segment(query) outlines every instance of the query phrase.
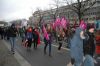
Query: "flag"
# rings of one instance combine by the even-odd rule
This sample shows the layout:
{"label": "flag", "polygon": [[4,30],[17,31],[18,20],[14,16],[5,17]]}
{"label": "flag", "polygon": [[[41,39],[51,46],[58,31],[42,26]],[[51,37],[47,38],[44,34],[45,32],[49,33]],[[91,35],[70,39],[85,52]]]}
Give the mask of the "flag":
{"label": "flag", "polygon": [[60,18],[56,18],[55,25],[56,26],[60,26],[61,25],[61,21]]}
{"label": "flag", "polygon": [[43,24],[43,29],[44,37],[48,40],[49,40],[49,36],[46,29],[44,25]]}
{"label": "flag", "polygon": [[80,23],[80,29],[81,27],[84,31],[87,27],[87,25],[82,19]]}
{"label": "flag", "polygon": [[62,18],[61,21],[61,26],[64,28],[66,28],[67,24],[66,20],[64,19],[66,18]]}
{"label": "flag", "polygon": [[51,25],[53,30],[57,29],[56,28],[54,21]]}

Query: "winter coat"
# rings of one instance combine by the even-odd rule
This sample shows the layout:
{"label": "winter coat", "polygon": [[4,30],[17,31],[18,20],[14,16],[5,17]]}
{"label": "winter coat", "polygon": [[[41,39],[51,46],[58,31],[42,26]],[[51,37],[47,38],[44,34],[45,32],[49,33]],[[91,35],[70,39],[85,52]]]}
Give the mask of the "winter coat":
{"label": "winter coat", "polygon": [[38,32],[37,31],[33,31],[33,36],[34,40],[38,40]]}
{"label": "winter coat", "polygon": [[74,59],[76,63],[81,63],[83,60],[82,61],[83,57],[83,39],[81,39],[80,34],[80,33],[82,30],[82,29],[78,27],[76,30],[74,35],[72,39],[71,40],[71,58],[73,58]]}
{"label": "winter coat", "polygon": [[84,44],[83,49],[84,47],[84,55],[88,54],[92,56],[92,58],[94,53],[95,53],[96,42],[95,44],[94,34],[89,32],[87,32],[88,38],[87,40],[83,42]]}
{"label": "winter coat", "polygon": [[40,36],[38,31],[33,31],[33,36],[34,40],[37,40],[37,43],[40,44]]}
{"label": "winter coat", "polygon": [[50,43],[51,45],[52,41],[52,33],[48,33],[49,37],[49,40],[46,39],[46,37],[44,37],[44,43],[46,44]]}
{"label": "winter coat", "polygon": [[16,37],[17,29],[12,27],[11,26],[8,30],[8,33],[9,37]]}

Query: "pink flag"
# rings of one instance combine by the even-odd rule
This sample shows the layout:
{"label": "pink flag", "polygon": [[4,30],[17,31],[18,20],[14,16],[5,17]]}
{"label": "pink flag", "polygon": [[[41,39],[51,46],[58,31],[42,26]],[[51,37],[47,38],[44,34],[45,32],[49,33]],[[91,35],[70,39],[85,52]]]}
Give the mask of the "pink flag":
{"label": "pink flag", "polygon": [[61,24],[60,18],[56,18],[55,25],[56,26],[60,26]]}
{"label": "pink flag", "polygon": [[66,18],[62,18],[61,23],[62,27],[65,28],[66,28],[67,24],[66,20],[64,19]]}
{"label": "pink flag", "polygon": [[80,23],[80,29],[81,27],[84,31],[87,27],[87,25],[82,19]]}
{"label": "pink flag", "polygon": [[43,29],[44,37],[48,40],[49,40],[49,36],[46,29],[44,25],[43,24]]}
{"label": "pink flag", "polygon": [[53,29],[55,29],[55,23],[53,23],[51,24]]}

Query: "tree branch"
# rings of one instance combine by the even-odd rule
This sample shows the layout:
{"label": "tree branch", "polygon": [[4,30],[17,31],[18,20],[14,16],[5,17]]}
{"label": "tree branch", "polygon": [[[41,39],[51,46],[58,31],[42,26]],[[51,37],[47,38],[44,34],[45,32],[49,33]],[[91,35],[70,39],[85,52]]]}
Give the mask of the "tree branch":
{"label": "tree branch", "polygon": [[83,10],[83,12],[87,11],[88,10],[92,7],[93,7],[94,4],[95,6],[96,1],[92,3],[90,3],[90,5],[88,7]]}

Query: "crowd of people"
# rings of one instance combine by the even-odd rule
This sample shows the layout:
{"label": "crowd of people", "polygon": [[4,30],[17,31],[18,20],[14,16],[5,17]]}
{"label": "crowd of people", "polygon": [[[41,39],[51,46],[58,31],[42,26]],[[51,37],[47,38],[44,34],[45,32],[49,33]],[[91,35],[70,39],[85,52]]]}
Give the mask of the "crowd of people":
{"label": "crowd of people", "polygon": [[[59,44],[58,51],[62,50],[61,49],[62,45],[64,41],[64,38],[67,38],[67,43],[65,44],[69,45],[66,47],[70,48],[71,62],[66,66],[70,65],[79,66],[83,63],[84,66],[94,66],[94,61],[93,59],[95,55],[95,49],[96,49],[95,45],[96,47],[94,31],[95,30],[94,26],[89,24],[87,25],[86,23],[82,22],[81,21],[79,28],[78,26],[75,30],[71,29],[73,28],[67,27],[67,29],[66,29],[59,27],[55,30],[56,29],[53,29],[51,24],[43,24],[40,30],[38,27],[35,27],[35,28],[28,26],[30,27],[24,27],[17,29],[15,24],[13,24],[9,27],[4,28],[0,28],[0,31],[1,39],[6,39],[10,41],[11,45],[11,51],[14,55],[15,51],[15,42],[16,44],[15,39],[18,36],[20,36],[22,40],[22,45],[28,49],[26,50],[31,50],[32,43],[34,44],[34,48],[36,51],[38,44],[41,44],[41,41],[44,42],[45,46],[44,44],[44,54],[47,54],[47,50],[46,52],[47,46],[49,46],[49,54],[50,58],[52,55],[51,51],[52,43],[54,39],[57,40],[58,46]],[[44,35],[43,36],[44,41],[41,40],[40,35]]]}

